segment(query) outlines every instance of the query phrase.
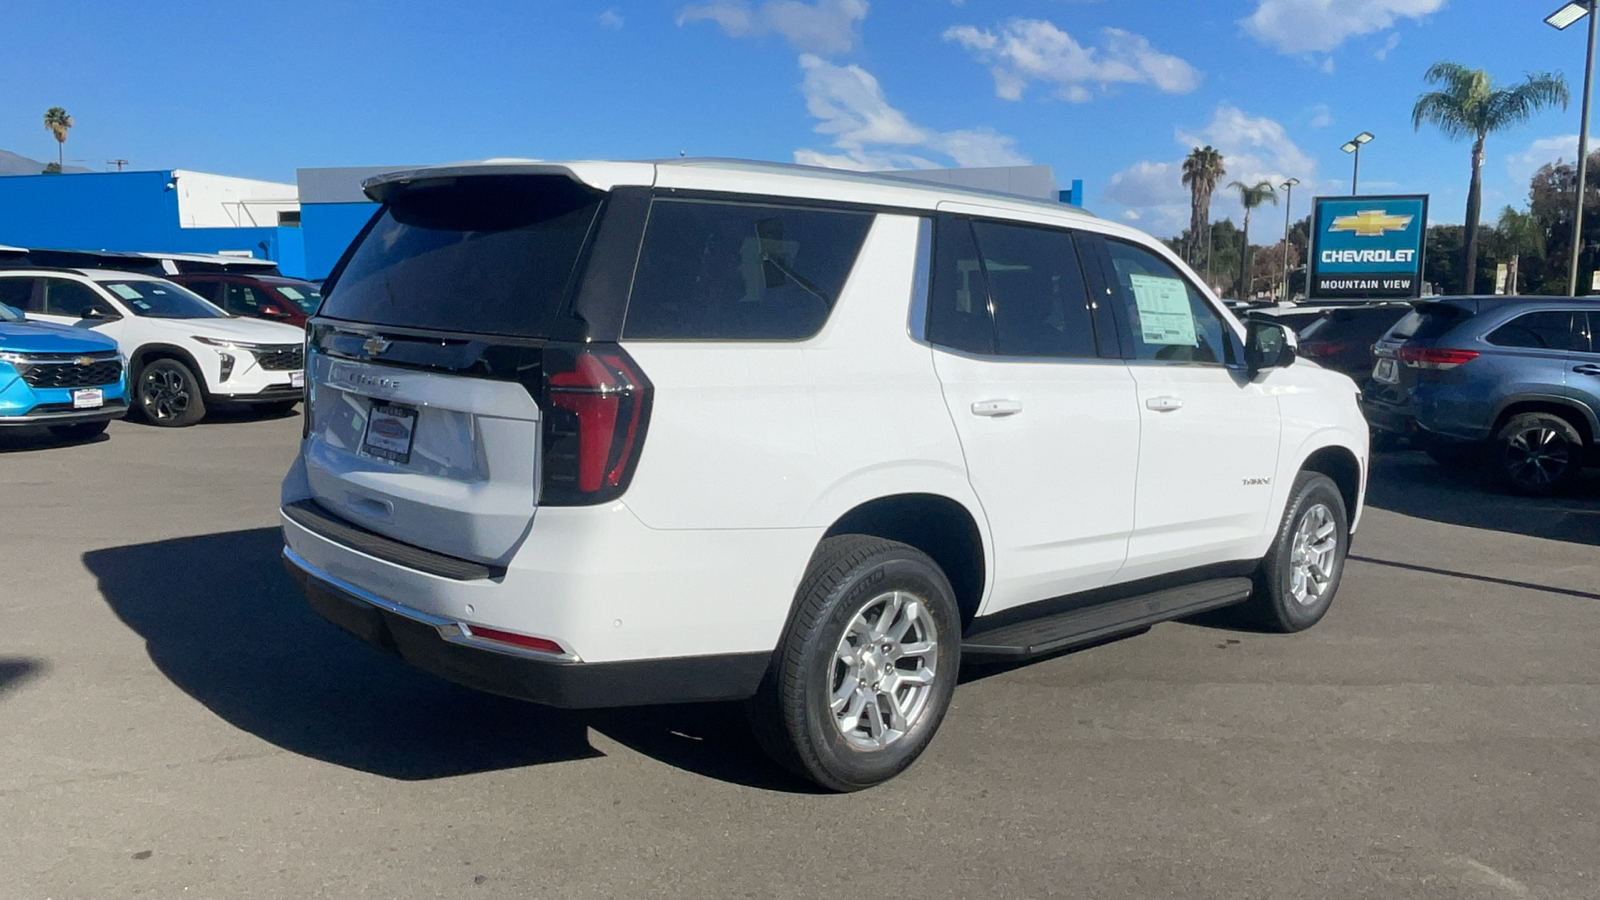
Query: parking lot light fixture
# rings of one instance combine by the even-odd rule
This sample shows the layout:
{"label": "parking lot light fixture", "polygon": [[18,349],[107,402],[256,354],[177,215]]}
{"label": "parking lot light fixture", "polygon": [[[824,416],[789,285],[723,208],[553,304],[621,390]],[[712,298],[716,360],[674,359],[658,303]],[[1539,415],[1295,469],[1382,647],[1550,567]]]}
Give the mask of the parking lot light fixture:
{"label": "parking lot light fixture", "polygon": [[1354,153],[1354,158],[1352,180],[1352,197],[1358,193],[1359,163],[1361,146],[1373,140],[1375,136],[1370,132],[1364,131],[1342,145],[1341,150],[1347,153]]}
{"label": "parking lot light fixture", "polygon": [[1590,110],[1590,99],[1596,40],[1596,0],[1582,0],[1582,2],[1569,2],[1545,18],[1545,22],[1558,30],[1564,30],[1584,17],[1589,15],[1589,25],[1580,124],[1577,169],[1577,189],[1574,202],[1575,206],[1571,257],[1569,269],[1569,296],[1576,297],[1580,253],[1582,242],[1583,209],[1586,180]]}
{"label": "parking lot light fixture", "polygon": [[1286,191],[1285,210],[1285,228],[1283,240],[1282,265],[1283,301],[1290,301],[1288,274],[1289,270],[1288,258],[1289,254],[1292,199],[1293,187],[1301,182],[1298,178],[1290,177],[1279,188]]}

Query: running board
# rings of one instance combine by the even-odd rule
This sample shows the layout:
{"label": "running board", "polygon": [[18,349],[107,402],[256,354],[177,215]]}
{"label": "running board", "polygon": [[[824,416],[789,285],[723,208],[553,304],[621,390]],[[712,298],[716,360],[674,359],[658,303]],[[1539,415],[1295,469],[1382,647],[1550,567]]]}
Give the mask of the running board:
{"label": "running board", "polygon": [[[1134,596],[975,632],[963,638],[962,659],[980,662],[1015,662],[1056,652],[1123,633],[1147,628],[1158,623],[1241,602],[1249,597],[1253,582],[1247,578],[1220,578]],[[982,629],[981,618],[976,624]]]}

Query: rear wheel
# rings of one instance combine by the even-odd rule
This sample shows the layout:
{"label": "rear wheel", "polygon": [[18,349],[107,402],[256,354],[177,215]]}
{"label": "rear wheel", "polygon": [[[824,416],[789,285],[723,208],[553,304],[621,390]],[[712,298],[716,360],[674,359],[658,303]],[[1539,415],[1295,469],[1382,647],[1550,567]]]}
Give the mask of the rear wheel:
{"label": "rear wheel", "polygon": [[1511,418],[1495,437],[1493,461],[1496,474],[1505,486],[1516,492],[1537,496],[1550,496],[1566,490],[1578,476],[1585,448],[1582,436],[1572,424],[1562,417],[1548,413],[1522,413]]}
{"label": "rear wheel", "polygon": [[835,791],[853,791],[879,784],[907,769],[930,742],[951,702],[960,663],[960,616],[955,596],[943,572],[929,557],[910,546],[873,537],[848,535],[826,539],[816,552],[798,592],[795,612],[757,697],[751,701],[751,719],[758,741],[779,764],[823,787]]}
{"label": "rear wheel", "polygon": [[97,437],[106,431],[109,423],[105,421],[99,421],[49,426],[50,433],[58,438],[69,441],[86,441]]}
{"label": "rear wheel", "polygon": [[171,359],[160,359],[143,366],[138,377],[137,401],[140,412],[149,423],[164,427],[182,427],[194,424],[203,418],[206,410],[201,384],[192,371],[181,362]]}
{"label": "rear wheel", "polygon": [[1349,546],[1348,516],[1342,495],[1332,479],[1318,472],[1301,472],[1295,482],[1277,536],[1255,575],[1255,588],[1241,611],[1253,625],[1273,631],[1296,632],[1311,627],[1325,615],[1338,588]]}

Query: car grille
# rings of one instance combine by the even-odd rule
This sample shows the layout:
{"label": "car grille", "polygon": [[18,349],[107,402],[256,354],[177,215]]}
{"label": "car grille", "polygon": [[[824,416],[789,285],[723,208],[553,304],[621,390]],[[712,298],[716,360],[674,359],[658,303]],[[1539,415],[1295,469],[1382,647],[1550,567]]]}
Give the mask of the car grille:
{"label": "car grille", "polygon": [[262,369],[278,371],[287,370],[298,370],[304,368],[304,354],[303,347],[299,345],[271,345],[262,347],[257,353],[258,363]]}
{"label": "car grille", "polygon": [[75,356],[64,354],[39,354],[16,366],[23,381],[31,387],[40,389],[96,387],[116,384],[122,376],[122,363],[117,357]]}

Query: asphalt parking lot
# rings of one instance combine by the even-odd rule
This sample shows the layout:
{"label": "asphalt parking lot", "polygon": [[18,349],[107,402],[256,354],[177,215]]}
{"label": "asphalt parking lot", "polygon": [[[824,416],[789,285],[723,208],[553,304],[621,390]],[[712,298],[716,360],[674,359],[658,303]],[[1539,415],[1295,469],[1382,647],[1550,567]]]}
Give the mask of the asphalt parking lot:
{"label": "asphalt parking lot", "polygon": [[276,498],[301,422],[230,417],[178,432],[113,422],[108,441],[61,448],[27,432],[0,436],[0,897],[738,897],[895,896],[1596,898],[1600,889],[1600,481],[1591,476],[1577,498],[1545,502],[1500,496],[1411,452],[1379,457],[1368,511],[1334,609],[1317,629],[1287,638],[1174,622],[1142,636],[1007,671],[971,672],[928,755],[903,778],[856,796],[815,795],[766,764],[731,705],[566,714],[472,693],[411,671],[339,634],[304,608],[277,562]]}

